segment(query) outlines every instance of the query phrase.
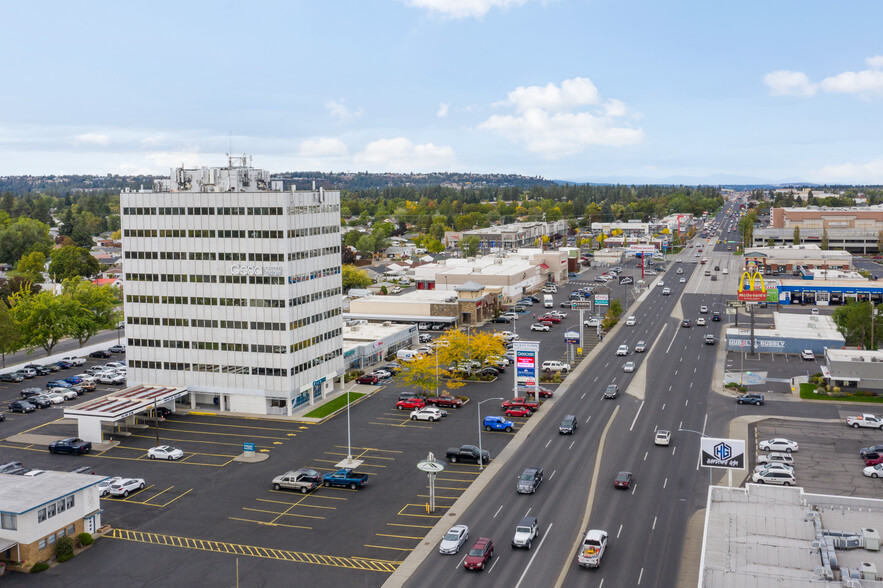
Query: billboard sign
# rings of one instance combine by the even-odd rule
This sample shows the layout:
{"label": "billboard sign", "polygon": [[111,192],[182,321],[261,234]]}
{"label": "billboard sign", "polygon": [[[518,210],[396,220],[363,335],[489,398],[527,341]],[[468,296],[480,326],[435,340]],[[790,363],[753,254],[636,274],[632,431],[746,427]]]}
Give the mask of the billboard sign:
{"label": "billboard sign", "polygon": [[634,279],[630,276],[624,276],[619,279],[619,284],[622,285],[634,284]]}
{"label": "billboard sign", "polygon": [[568,344],[579,345],[580,341],[580,336],[579,332],[573,331],[568,331],[564,333],[565,342]]}
{"label": "billboard sign", "polygon": [[657,249],[654,245],[638,244],[629,244],[628,247],[627,253],[631,254],[638,253],[654,253]]}
{"label": "billboard sign", "polygon": [[609,295],[605,294],[594,294],[594,300],[595,304],[599,306],[608,306],[609,300]]}
{"label": "billboard sign", "polygon": [[740,278],[737,295],[738,300],[753,302],[767,302],[767,294],[762,274],[758,271],[751,272],[749,271],[744,271]]}
{"label": "billboard sign", "polygon": [[745,470],[745,441],[736,439],[727,439],[707,437],[701,438],[700,453],[701,464],[703,467]]}
{"label": "billboard sign", "polygon": [[514,344],[516,375],[516,380],[518,384],[525,386],[538,386],[538,380],[539,360],[538,362],[539,342],[517,341]]}

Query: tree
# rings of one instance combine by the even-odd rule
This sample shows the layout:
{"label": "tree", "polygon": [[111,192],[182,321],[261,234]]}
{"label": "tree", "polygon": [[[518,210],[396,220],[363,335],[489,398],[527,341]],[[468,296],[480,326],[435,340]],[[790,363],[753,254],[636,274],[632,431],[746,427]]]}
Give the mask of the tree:
{"label": "tree", "polygon": [[883,334],[883,321],[874,319],[874,332],[872,337],[871,326],[872,322],[871,318],[872,306],[870,302],[847,301],[846,305],[838,307],[833,314],[833,318],[844,337],[848,346],[860,346],[867,349],[875,349]]}
{"label": "tree", "polygon": [[57,296],[49,291],[43,291],[36,294],[32,294],[25,290],[20,290],[10,297],[10,314],[19,326],[22,335],[21,339],[23,347],[32,350],[38,347],[42,347],[48,355],[60,340],[69,334],[71,325],[70,318],[75,315],[75,304],[69,297]]}
{"label": "tree", "polygon": [[76,277],[91,277],[99,273],[99,264],[96,258],[85,248],[73,246],[64,246],[52,252],[49,268],[49,275],[57,282]]}
{"label": "tree", "polygon": [[800,243],[800,230],[799,226],[794,228],[793,237],[793,244],[795,245],[799,245]]}
{"label": "tree", "polygon": [[402,368],[399,378],[406,386],[417,388],[427,395],[434,393],[438,386],[441,372],[437,372],[437,360],[429,355],[409,362],[403,362]]}
{"label": "tree", "polygon": [[371,235],[362,235],[358,240],[355,246],[358,251],[363,255],[369,256],[373,255],[375,249],[375,245],[376,239]]}
{"label": "tree", "polygon": [[42,288],[25,279],[20,276],[13,276],[9,278],[0,278],[0,300],[9,307],[10,303],[9,298],[15,293],[23,289],[32,295],[40,292]]}
{"label": "tree", "polygon": [[609,300],[609,305],[602,324],[602,327],[605,331],[611,329],[619,320],[623,312],[621,302],[617,299]]}
{"label": "tree", "polygon": [[775,239],[772,237],[771,236],[768,240],[767,244],[769,247],[773,247],[775,244]]}
{"label": "tree", "polygon": [[18,327],[5,304],[0,304],[0,352],[2,356],[3,367],[5,368],[5,355],[9,353],[13,353],[17,351],[21,348],[20,331]]}
{"label": "tree", "polygon": [[342,265],[342,280],[344,292],[352,288],[364,288],[372,284],[373,282],[372,278],[364,271],[352,265]]}
{"label": "tree", "polygon": [[424,241],[424,245],[429,253],[442,253],[445,249],[444,245],[438,239],[430,238]]}
{"label": "tree", "polygon": [[878,232],[878,253],[883,252],[883,230],[882,230]]}
{"label": "tree", "polygon": [[827,250],[829,245],[829,239],[828,235],[827,228],[823,228],[823,233],[821,239],[820,248],[823,250]]}
{"label": "tree", "polygon": [[474,257],[478,251],[480,243],[479,237],[476,235],[466,235],[460,242],[460,246],[466,257]]}
{"label": "tree", "polygon": [[18,276],[30,282],[37,283],[41,283],[44,281],[43,274],[46,262],[46,257],[41,251],[34,251],[23,256],[16,265],[13,275]]}
{"label": "tree", "polygon": [[16,262],[23,256],[33,251],[40,251],[47,257],[53,242],[49,235],[49,227],[41,222],[24,217],[20,217],[0,229],[0,262],[12,264]]}
{"label": "tree", "polygon": [[114,326],[119,319],[118,307],[121,303],[119,290],[109,285],[97,286],[87,280],[77,277],[68,279],[63,282],[62,296],[68,298],[72,304],[69,306],[71,314],[68,318],[68,330],[67,334],[77,339],[80,347],[99,331]]}

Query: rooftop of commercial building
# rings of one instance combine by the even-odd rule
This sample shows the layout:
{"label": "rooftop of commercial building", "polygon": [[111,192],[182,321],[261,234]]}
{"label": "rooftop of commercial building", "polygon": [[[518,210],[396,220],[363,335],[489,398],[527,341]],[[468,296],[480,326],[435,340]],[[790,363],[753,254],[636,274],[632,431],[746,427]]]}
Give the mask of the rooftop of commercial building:
{"label": "rooftop of commercial building", "polygon": [[[774,328],[755,328],[755,336],[771,336],[776,337],[827,340],[844,340],[832,318],[827,315],[806,315],[802,314],[773,312]],[[727,335],[750,336],[751,331],[750,327],[741,326],[727,328]]]}
{"label": "rooftop of commercial building", "polygon": [[811,244],[805,244],[803,245],[796,245],[765,247],[751,247],[746,249],[744,255],[746,257],[760,256],[777,259],[828,259],[837,258],[848,260],[852,258],[852,254],[846,251],[840,250],[822,250],[819,245]]}
{"label": "rooftop of commercial building", "polygon": [[369,342],[378,341],[390,336],[398,334],[404,331],[416,330],[416,324],[409,324],[385,322],[359,321],[348,321],[343,330],[344,345],[348,342]]}
{"label": "rooftop of commercial building", "polygon": [[51,471],[46,471],[36,476],[25,476],[9,474],[0,474],[0,511],[8,513],[19,514],[27,512],[63,497],[99,483],[108,477],[104,476]]}
{"label": "rooftop of commercial building", "polygon": [[[883,501],[875,499],[808,494],[801,487],[780,487],[748,484],[743,488],[711,487],[708,496],[700,571],[700,585],[706,588],[810,588],[821,585],[841,586],[840,582],[824,582],[824,575],[835,572],[829,566],[826,571],[819,548],[822,539],[833,542],[825,532],[839,532],[851,537],[874,537],[868,530],[883,530]],[[864,562],[883,570],[883,552],[859,548],[834,551],[840,569],[859,570]],[[861,580],[864,588],[883,586],[880,582]]]}
{"label": "rooftop of commercial building", "polygon": [[443,290],[414,290],[393,296],[385,295],[372,295],[363,297],[352,301],[361,304],[387,304],[391,303],[398,304],[425,304],[427,303],[440,304],[448,302],[456,302],[458,296],[454,292]]}
{"label": "rooftop of commercial building", "polygon": [[846,362],[850,361],[857,362],[875,362],[873,363],[883,362],[883,351],[848,349],[827,349],[826,354],[829,359],[833,361],[837,361]]}

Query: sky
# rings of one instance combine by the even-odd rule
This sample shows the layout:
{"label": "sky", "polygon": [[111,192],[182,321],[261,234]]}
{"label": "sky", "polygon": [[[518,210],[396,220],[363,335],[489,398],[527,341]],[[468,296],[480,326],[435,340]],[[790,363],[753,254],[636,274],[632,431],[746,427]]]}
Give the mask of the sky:
{"label": "sky", "polygon": [[252,155],[254,166],[272,171],[322,171],[515,173],[569,181],[682,181],[688,183],[793,182],[883,184],[883,2],[791,0],[729,2],[614,0],[336,0],[133,2],[47,0],[0,3],[0,175],[168,173],[173,166],[225,166],[227,153]]}

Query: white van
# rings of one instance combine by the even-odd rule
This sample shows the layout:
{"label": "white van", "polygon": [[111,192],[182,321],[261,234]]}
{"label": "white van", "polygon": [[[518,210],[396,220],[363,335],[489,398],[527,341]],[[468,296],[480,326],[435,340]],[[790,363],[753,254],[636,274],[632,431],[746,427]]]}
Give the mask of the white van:
{"label": "white van", "polygon": [[410,362],[415,360],[422,359],[423,355],[415,350],[399,350],[396,355],[396,359],[400,361]]}
{"label": "white van", "polygon": [[554,305],[553,300],[553,296],[550,294],[545,294],[544,297],[544,307],[547,308],[553,308]]}

